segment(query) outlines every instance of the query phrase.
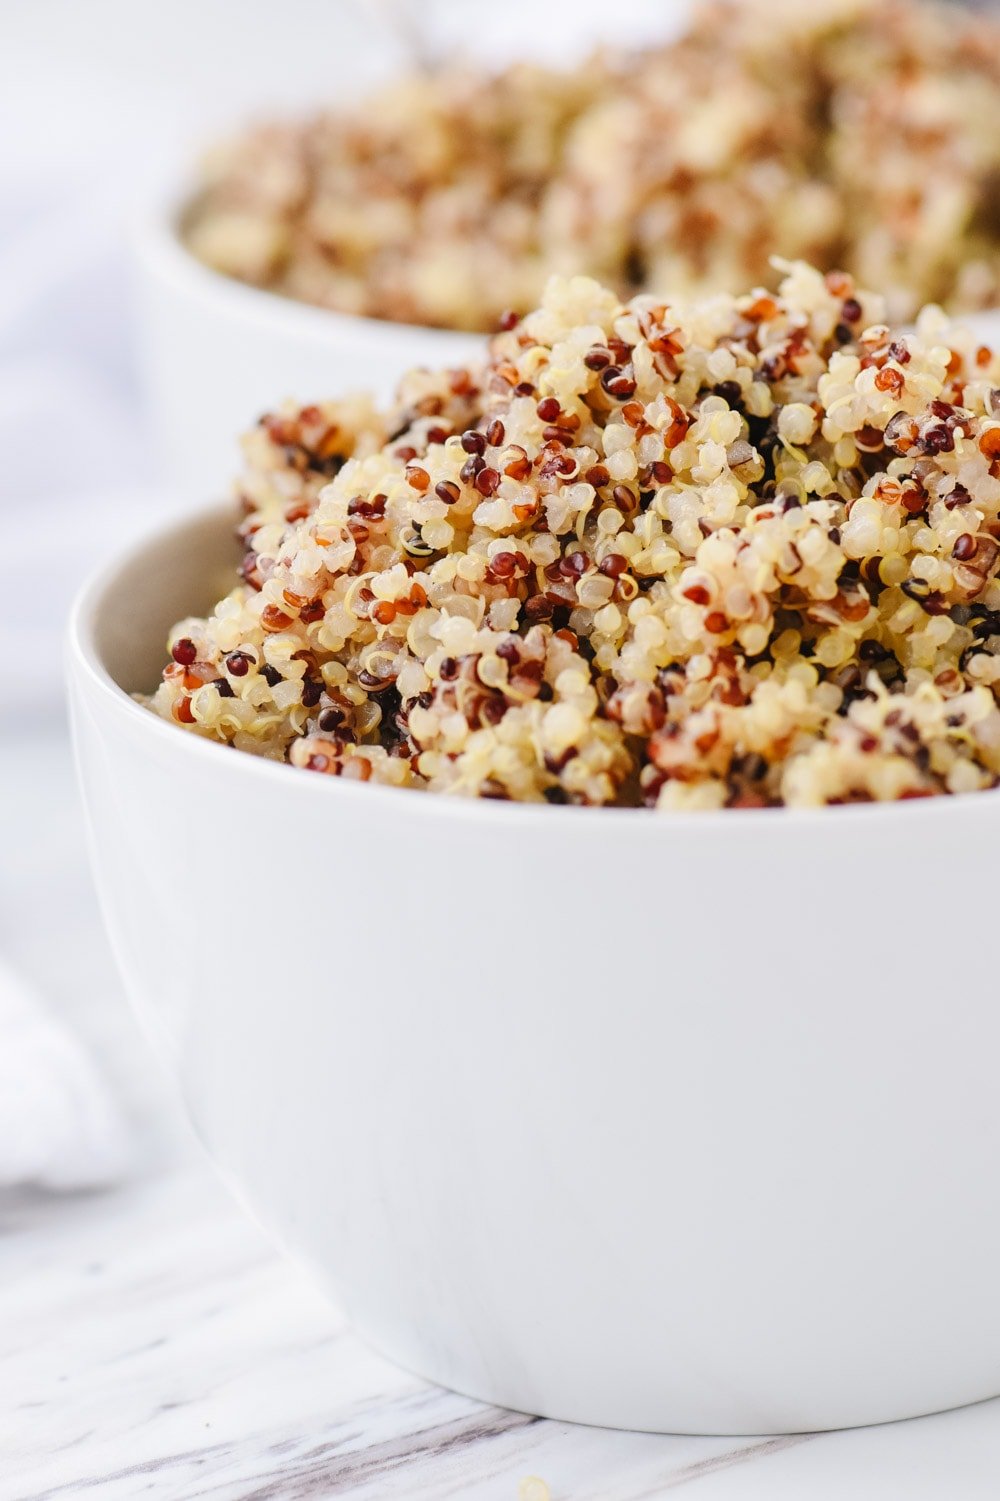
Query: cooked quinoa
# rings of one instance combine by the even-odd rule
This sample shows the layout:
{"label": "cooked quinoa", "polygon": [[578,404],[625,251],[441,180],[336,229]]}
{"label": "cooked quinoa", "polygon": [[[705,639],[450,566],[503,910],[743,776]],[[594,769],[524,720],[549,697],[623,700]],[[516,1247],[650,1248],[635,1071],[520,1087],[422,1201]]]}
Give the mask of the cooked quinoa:
{"label": "cooked quinoa", "polygon": [[398,80],[361,107],[256,129],[211,154],[183,229],[193,254],[224,273],[310,303],[380,318],[460,329],[494,329],[503,310],[535,307],[550,274],[592,274],[626,298],[644,290],[730,291],[769,280],[773,253],[846,268],[864,284],[892,290],[891,317],[903,319],[929,300],[964,310],[1000,301],[1000,25],[980,14],[914,0],[716,0],[699,6],[686,36],[631,57],[603,53],[569,73],[520,64],[494,76],[465,63]]}
{"label": "cooked quinoa", "polygon": [[285,409],[264,418],[245,441],[241,579],[206,619],[183,620],[169,637],[172,657],[150,707],[193,732],[321,774],[488,798],[687,809],[891,800],[993,787],[1000,775],[1000,360],[931,307],[908,333],[885,326],[881,298],[857,289],[851,276],[787,264],[779,291],[666,303],[647,296],[625,303],[590,279],[552,280],[539,309],[494,338],[484,367],[408,375],[389,414],[356,400]]}

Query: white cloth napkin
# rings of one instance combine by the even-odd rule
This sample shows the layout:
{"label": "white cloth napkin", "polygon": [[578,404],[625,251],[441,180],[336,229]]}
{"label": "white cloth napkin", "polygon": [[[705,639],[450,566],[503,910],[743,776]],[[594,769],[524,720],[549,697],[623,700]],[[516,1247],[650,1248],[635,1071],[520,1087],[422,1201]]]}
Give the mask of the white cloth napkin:
{"label": "white cloth napkin", "polygon": [[48,1014],[40,999],[0,960],[0,1190],[28,1184],[59,1191],[90,1189],[106,1186],[119,1178],[129,1161],[129,1138],[123,1119],[87,1053],[69,1031]]}

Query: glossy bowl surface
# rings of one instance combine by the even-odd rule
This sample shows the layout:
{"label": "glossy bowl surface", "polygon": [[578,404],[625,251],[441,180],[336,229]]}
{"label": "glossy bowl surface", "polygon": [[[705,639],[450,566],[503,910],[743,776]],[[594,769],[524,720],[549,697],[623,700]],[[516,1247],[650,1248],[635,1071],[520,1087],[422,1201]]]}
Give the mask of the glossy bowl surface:
{"label": "glossy bowl surface", "polygon": [[1000,794],[879,807],[676,815],[505,805],[361,786],[266,762],[180,732],[129,699],[155,682],[170,623],[217,598],[233,559],[229,511],[201,513],[132,551],[84,590],[72,622],[69,667],[76,744],[103,907],[132,997],[176,1074],[197,1127],[224,1173],[280,1242],[317,1275],[370,1341],[405,1366],[475,1397],[564,1420],[690,1433],[765,1433],[871,1423],[962,1404],[1000,1393],[1000,1104],[995,1077],[1000,1038],[992,864],[1000,833]]}

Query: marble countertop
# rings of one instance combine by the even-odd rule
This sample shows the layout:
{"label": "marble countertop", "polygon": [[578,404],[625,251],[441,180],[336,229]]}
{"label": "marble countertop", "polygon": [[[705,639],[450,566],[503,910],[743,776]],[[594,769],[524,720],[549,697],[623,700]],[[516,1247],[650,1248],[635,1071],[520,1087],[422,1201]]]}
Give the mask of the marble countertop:
{"label": "marble countertop", "polygon": [[0,947],[96,1047],[132,1121],[136,1155],[127,1181],[107,1193],[74,1196],[0,1195],[0,1499],[10,1501],[62,1498],[279,1501],[346,1496],[376,1501],[518,1501],[519,1481],[532,1474],[546,1480],[553,1501],[647,1501],[679,1490],[705,1501],[992,1501],[1000,1497],[1000,1401],[909,1423],[843,1433],[754,1440],[669,1437],[580,1428],[493,1409],[428,1385],[371,1353],[301,1275],[276,1256],[260,1232],[232,1203],[194,1142],[128,1014],[103,936],[87,873],[64,727],[56,715],[35,734],[0,741],[0,787],[19,789],[4,805],[7,857],[0,849]]}

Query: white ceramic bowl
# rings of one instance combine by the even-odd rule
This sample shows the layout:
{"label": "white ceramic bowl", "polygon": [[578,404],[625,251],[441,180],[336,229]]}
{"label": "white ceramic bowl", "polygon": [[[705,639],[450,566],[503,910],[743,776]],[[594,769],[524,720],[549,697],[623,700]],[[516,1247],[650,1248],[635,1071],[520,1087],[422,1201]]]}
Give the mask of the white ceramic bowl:
{"label": "white ceramic bowl", "polygon": [[223,1171],[284,1246],[315,1271],[371,1342],[405,1366],[482,1399],[561,1419],[664,1431],[758,1433],[873,1423],[970,1402],[1000,1392],[1000,1213],[998,1209],[1000,1004],[992,942],[1000,794],[877,807],[678,815],[490,804],[333,781],[212,744],[156,719],[128,696],[155,683],[170,623],[216,598],[234,558],[229,512],[213,511],[177,526],[118,561],[82,594],[71,626],[70,679],[77,750],[104,909],[131,993],[175,1071],[198,1129]]}
{"label": "white ceramic bowl", "polygon": [[401,374],[419,365],[443,369],[485,356],[486,337],[350,316],[319,308],[246,285],[203,266],[185,247],[177,231],[181,211],[179,198],[167,211],[143,221],[133,236],[137,324],[140,358],[159,447],[180,493],[224,496],[240,466],[237,437],[287,396],[306,402],[350,391],[371,390],[380,400],[389,401]]}

